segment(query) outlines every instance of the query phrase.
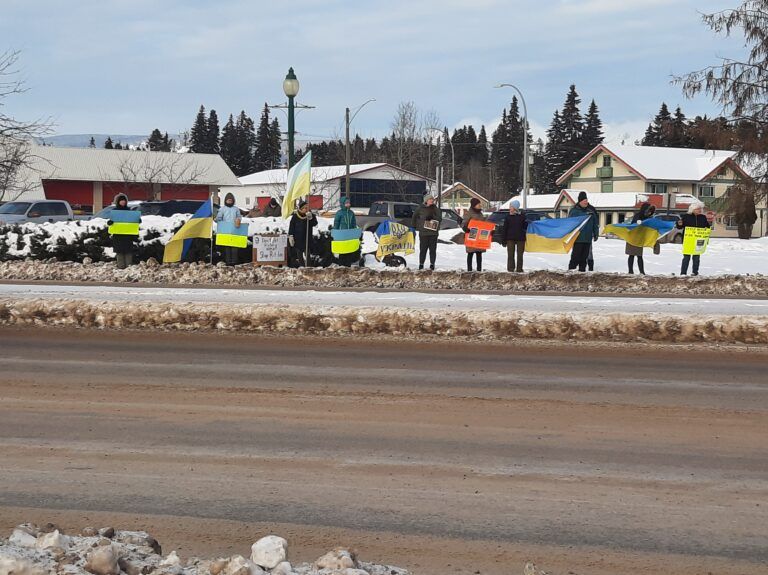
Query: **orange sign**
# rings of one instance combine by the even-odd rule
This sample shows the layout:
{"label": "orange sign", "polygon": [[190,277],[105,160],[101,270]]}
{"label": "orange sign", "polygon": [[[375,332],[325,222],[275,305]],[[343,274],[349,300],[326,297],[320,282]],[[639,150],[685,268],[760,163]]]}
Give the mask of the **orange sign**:
{"label": "orange sign", "polygon": [[495,228],[494,223],[478,220],[470,220],[468,224],[468,231],[465,235],[465,246],[471,248],[485,250],[490,249],[492,242],[492,233]]}

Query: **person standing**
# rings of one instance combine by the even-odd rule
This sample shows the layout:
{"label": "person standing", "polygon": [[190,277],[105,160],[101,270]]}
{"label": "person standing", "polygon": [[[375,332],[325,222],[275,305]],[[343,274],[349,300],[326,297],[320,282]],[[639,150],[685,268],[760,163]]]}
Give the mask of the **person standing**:
{"label": "person standing", "polygon": [[[481,209],[481,201],[477,198],[472,198],[470,202],[470,207],[465,214],[462,223],[462,228],[466,234],[469,232],[469,221],[474,220],[484,221],[487,219]],[[467,267],[468,271],[472,272],[472,261],[474,256],[476,259],[476,267],[477,271],[482,271],[482,256],[485,250],[478,248],[474,248],[466,247],[467,257]]]}
{"label": "person standing", "polygon": [[263,208],[259,208],[258,205],[249,211],[247,215],[248,218],[269,217],[280,217],[282,214],[280,205],[274,196]]}
{"label": "person standing", "polygon": [[[676,224],[678,228],[683,230],[683,238],[685,238],[685,228],[710,228],[711,224],[707,218],[703,213],[704,204],[698,201],[690,204],[688,210],[688,214],[683,214]],[[687,275],[689,265],[692,257],[693,261],[693,265],[692,272],[694,276],[699,276],[700,255],[693,254],[693,256],[684,253],[681,268],[681,275]]]}
{"label": "person standing", "polygon": [[508,255],[507,264],[507,272],[523,272],[523,259],[525,248],[528,223],[524,214],[520,212],[520,202],[515,200],[510,203],[509,215],[505,216],[501,231],[501,238],[502,244],[506,247]]}
{"label": "person standing", "polygon": [[568,269],[571,270],[578,268],[581,273],[587,270],[587,262],[593,241],[597,241],[599,234],[599,224],[596,211],[589,203],[586,191],[579,192],[577,204],[570,210],[569,217],[589,216],[589,220],[582,226],[572,250]]}
{"label": "person standing", "polygon": [[[644,267],[643,250],[643,246],[634,246],[627,242],[625,246],[625,254],[628,255],[628,274],[634,274],[634,261],[636,257],[640,274],[645,275]],[[647,219],[652,218],[656,208],[646,201],[641,206],[638,212],[633,215],[632,224],[638,224]]]}
{"label": "person standing", "polygon": [[292,267],[296,267],[309,266],[312,243],[312,228],[317,225],[317,221],[312,213],[306,200],[301,200],[298,205],[298,209],[294,211],[289,224],[288,237],[289,246],[292,257]]}
{"label": "person standing", "polygon": [[435,204],[434,198],[429,193],[425,198],[423,203],[414,213],[412,219],[412,227],[418,231],[420,252],[419,253],[419,270],[423,269],[426,258],[427,252],[429,252],[430,260],[430,269],[435,270],[436,254],[438,235],[442,218],[441,212]]}
{"label": "person standing", "polygon": [[[215,222],[225,222],[234,224],[236,228],[240,227],[242,220],[242,216],[240,210],[235,205],[235,199],[233,193],[227,193],[225,196],[224,205],[219,208],[215,218]],[[237,264],[239,259],[239,248],[232,246],[224,246],[225,263],[229,266],[233,266]]]}
{"label": "person standing", "polygon": [[[124,269],[133,264],[133,253],[138,236],[122,234],[112,234],[112,244],[115,252],[117,265],[118,269]],[[119,193],[114,198],[114,205],[113,210],[118,211],[130,211],[128,204],[128,199],[125,194]],[[112,226],[113,222],[110,218],[108,225]]]}
{"label": "person standing", "polygon": [[[355,213],[351,209],[351,202],[349,198],[341,196],[340,203],[341,208],[335,213],[333,228],[337,230],[349,230],[356,229],[357,225]],[[354,262],[360,259],[360,250],[349,254],[340,254],[338,259],[340,264],[348,267]]]}

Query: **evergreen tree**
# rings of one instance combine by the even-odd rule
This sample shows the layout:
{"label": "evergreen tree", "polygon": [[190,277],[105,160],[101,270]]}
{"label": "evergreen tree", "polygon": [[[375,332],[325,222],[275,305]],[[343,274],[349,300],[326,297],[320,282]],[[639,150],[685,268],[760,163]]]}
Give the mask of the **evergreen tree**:
{"label": "evergreen tree", "polygon": [[585,129],[584,121],[579,109],[580,99],[576,90],[575,85],[571,85],[561,114],[562,133],[561,150],[561,167],[563,167],[562,173],[578,162],[589,150],[585,149],[586,145],[583,138]]}
{"label": "evergreen tree", "polygon": [[669,147],[669,135],[671,131],[671,127],[672,117],[667,107],[666,103],[662,103],[661,107],[653,122],[646,131],[645,137],[642,141],[642,145],[646,146]]}
{"label": "evergreen tree", "polygon": [[256,142],[255,126],[253,120],[242,110],[236,121],[237,145],[237,154],[239,170],[245,175],[255,172],[253,159]]}
{"label": "evergreen tree", "polygon": [[481,166],[486,167],[489,165],[489,149],[487,136],[485,127],[483,124],[477,138],[477,144],[475,157],[479,161]]}
{"label": "evergreen tree", "polygon": [[604,138],[602,122],[599,116],[598,108],[594,100],[592,100],[585,120],[585,126],[583,140],[583,149],[585,154],[603,142]]}
{"label": "evergreen tree", "polygon": [[173,148],[174,142],[171,138],[170,140],[167,132],[165,132],[163,138],[160,151],[170,152]]}
{"label": "evergreen tree", "polygon": [[570,165],[566,167],[567,156],[564,152],[563,144],[565,140],[563,121],[559,111],[555,111],[551,125],[547,132],[547,141],[544,152],[545,160],[545,167],[543,171],[543,189],[545,193],[555,193],[559,190],[556,182],[559,177],[567,170]]}
{"label": "evergreen tree", "polygon": [[253,169],[256,172],[265,170],[271,168],[270,154],[270,150],[272,146],[272,138],[270,126],[269,109],[266,103],[265,103],[256,132],[256,144],[254,152]]}
{"label": "evergreen tree", "polygon": [[241,168],[238,164],[237,154],[238,136],[234,121],[231,113],[221,133],[220,146],[220,154],[224,161],[228,165],[235,175],[239,177],[247,174],[247,172],[243,172]]}
{"label": "evergreen tree", "polygon": [[104,148],[107,149],[114,149],[114,145],[112,140],[111,137],[108,136],[106,140],[105,139]]}
{"label": "evergreen tree", "polygon": [[[114,149],[118,150],[122,150],[123,148],[122,144],[119,142],[118,142],[114,145]],[[127,145],[126,148],[127,150]]]}
{"label": "evergreen tree", "polygon": [[91,148],[95,148],[96,146],[94,137],[92,136],[90,139],[89,143],[89,147]]}
{"label": "evergreen tree", "polygon": [[270,125],[270,144],[269,153],[267,157],[270,163],[270,168],[279,168],[282,164],[281,158],[282,140],[282,134],[278,120],[275,116]]}
{"label": "evergreen tree", "polygon": [[671,147],[681,148],[685,148],[689,146],[688,127],[688,122],[686,117],[679,106],[678,106],[672,119],[670,122],[669,127],[668,145]]}
{"label": "evergreen tree", "polygon": [[189,143],[190,151],[194,153],[205,153],[207,146],[207,141],[208,127],[204,105],[201,105],[190,133],[190,141]]}
{"label": "evergreen tree", "polygon": [[147,146],[150,151],[163,151],[164,145],[164,141],[163,136],[160,131],[156,127],[151,133],[147,141]]}
{"label": "evergreen tree", "polygon": [[215,110],[211,109],[206,123],[205,146],[204,153],[219,154],[220,152],[220,142],[219,144],[220,132],[218,118]]}

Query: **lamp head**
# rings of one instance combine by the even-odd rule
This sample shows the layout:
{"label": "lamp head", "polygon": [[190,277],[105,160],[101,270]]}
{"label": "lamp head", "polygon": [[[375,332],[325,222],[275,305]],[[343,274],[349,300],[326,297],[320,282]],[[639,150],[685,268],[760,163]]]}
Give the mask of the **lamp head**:
{"label": "lamp head", "polygon": [[290,67],[288,72],[283,83],[283,88],[284,92],[287,97],[294,97],[298,94],[300,85],[292,67]]}

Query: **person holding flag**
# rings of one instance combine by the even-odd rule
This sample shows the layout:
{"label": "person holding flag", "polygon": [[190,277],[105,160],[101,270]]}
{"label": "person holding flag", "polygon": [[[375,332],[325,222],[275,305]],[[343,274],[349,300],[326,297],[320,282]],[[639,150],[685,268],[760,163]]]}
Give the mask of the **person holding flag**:
{"label": "person holding flag", "polygon": [[317,220],[309,209],[309,205],[305,200],[301,200],[297,209],[292,216],[289,224],[288,237],[288,241],[292,258],[293,267],[309,266],[310,262],[309,257],[311,253],[312,237],[312,228],[317,225]]}
{"label": "person holding flag", "polygon": [[[312,154],[309,150],[298,163],[291,167],[287,174],[286,191],[281,208],[283,219],[291,218],[288,237],[289,251],[294,257],[294,266],[309,265],[311,227],[317,224],[309,208],[308,201],[311,188],[311,162]],[[295,211],[294,207],[300,198],[306,198]],[[298,230],[303,225],[303,230]]]}
{"label": "person holding flag", "polygon": [[212,197],[209,200],[204,202],[186,223],[179,229],[165,246],[163,258],[163,263],[173,263],[181,261],[187,254],[194,238],[199,238],[212,239],[213,218]]}
{"label": "person holding flag", "polygon": [[332,253],[337,254],[339,263],[344,266],[349,267],[356,261],[360,260],[360,239],[362,232],[357,226],[356,217],[355,213],[351,210],[351,200],[347,197],[341,197],[340,204],[340,208],[335,214],[332,232]]}
{"label": "person holding flag", "polygon": [[118,193],[114,199],[114,206],[111,217],[108,221],[109,231],[111,235],[118,269],[124,269],[133,264],[133,255],[135,244],[138,239],[141,219],[139,212],[133,212],[128,206],[128,198],[124,193]]}
{"label": "person holding flag", "polygon": [[[230,224],[239,229],[242,221],[242,215],[239,208],[235,206],[235,199],[233,193],[229,192],[225,196],[224,205],[219,210],[215,218],[215,222]],[[237,264],[239,259],[239,248],[231,245],[224,245],[225,264],[229,266],[233,266]]]}
{"label": "person holding flag", "polygon": [[587,262],[593,241],[597,241],[599,234],[599,223],[596,216],[596,210],[590,206],[586,191],[579,192],[577,204],[570,210],[569,217],[588,217],[587,223],[581,228],[572,249],[568,269],[572,270],[578,267],[580,272],[585,272],[587,268],[588,262]]}
{"label": "person holding flag", "polygon": [[[625,247],[625,254],[628,255],[628,274],[634,274],[634,261],[637,257],[638,268],[641,275],[645,275],[643,254],[644,246],[637,246],[627,240]],[[641,206],[638,212],[633,215],[632,224],[638,224],[654,216],[656,207],[645,201]]]}

